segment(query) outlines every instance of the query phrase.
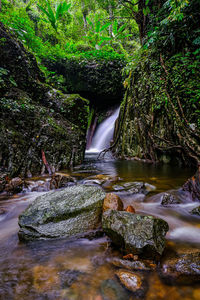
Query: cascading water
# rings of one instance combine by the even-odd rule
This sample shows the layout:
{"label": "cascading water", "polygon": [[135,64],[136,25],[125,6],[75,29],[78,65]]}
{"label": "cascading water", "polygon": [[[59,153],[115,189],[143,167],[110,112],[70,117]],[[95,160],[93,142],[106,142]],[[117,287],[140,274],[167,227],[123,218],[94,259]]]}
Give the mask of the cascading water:
{"label": "cascading water", "polygon": [[98,127],[93,138],[90,148],[87,151],[87,153],[90,152],[92,153],[99,152],[104,149],[110,146],[110,143],[113,137],[115,122],[118,117],[120,109],[120,107],[116,109],[111,116],[104,120]]}

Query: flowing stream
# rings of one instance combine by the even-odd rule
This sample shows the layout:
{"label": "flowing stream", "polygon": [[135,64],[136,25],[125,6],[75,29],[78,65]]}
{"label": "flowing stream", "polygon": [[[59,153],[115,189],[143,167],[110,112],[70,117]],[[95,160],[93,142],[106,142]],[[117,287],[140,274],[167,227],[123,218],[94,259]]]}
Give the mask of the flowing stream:
{"label": "flowing stream", "polygon": [[[192,284],[188,285],[168,285],[160,279],[159,274],[155,269],[150,274],[144,273],[146,285],[146,291],[143,295],[135,296],[120,286],[115,274],[117,268],[108,262],[110,257],[123,257],[117,249],[108,248],[108,241],[106,237],[97,238],[92,240],[82,239],[69,242],[65,239],[46,241],[38,241],[26,243],[19,242],[17,234],[18,230],[18,216],[41,192],[27,192],[9,197],[1,194],[0,204],[0,300],[32,300],[36,299],[81,300],[123,300],[142,299],[149,300],[165,299],[196,300],[200,299],[200,290],[198,286]],[[180,187],[195,171],[190,169],[167,165],[156,165],[133,161],[123,161],[111,159],[97,160],[97,153],[92,153],[103,149],[112,138],[114,123],[120,110],[116,110],[114,114],[99,127],[90,150],[86,155],[84,164],[75,168],[73,172],[62,170],[76,178],[80,184],[99,184],[107,192],[115,190],[120,196],[125,206],[132,205],[138,213],[150,214],[165,219],[168,223],[170,228],[167,237],[167,247],[171,247],[173,250],[188,251],[200,248],[200,235],[199,218],[190,214],[191,209],[199,204],[192,202],[187,194],[180,194],[183,203],[172,207],[164,207],[160,205],[162,193],[170,190],[177,193]],[[136,181],[148,183],[150,190],[149,195],[127,193],[119,190],[121,185]],[[107,179],[101,181],[98,177],[99,173]],[[49,178],[41,177],[40,184]]]}

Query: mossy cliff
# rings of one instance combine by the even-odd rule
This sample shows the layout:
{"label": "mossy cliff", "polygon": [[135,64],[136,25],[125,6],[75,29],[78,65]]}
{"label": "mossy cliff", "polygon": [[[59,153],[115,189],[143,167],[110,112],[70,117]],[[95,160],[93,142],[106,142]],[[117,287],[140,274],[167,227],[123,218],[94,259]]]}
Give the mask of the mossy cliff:
{"label": "mossy cliff", "polygon": [[200,158],[200,141],[199,128],[200,124],[199,113],[199,95],[200,63],[194,63],[194,55],[190,53],[175,55],[168,59],[160,54],[153,54],[149,51],[143,51],[138,64],[133,65],[125,83],[127,89],[125,97],[121,107],[120,117],[115,132],[115,141],[112,147],[117,156],[128,158],[138,158],[148,160],[155,162],[161,161],[166,163],[173,162],[182,163],[188,165],[198,165]]}
{"label": "mossy cliff", "polygon": [[25,176],[39,174],[45,170],[44,162],[46,161],[52,171],[67,167],[81,162],[84,155],[88,114],[88,101],[82,98],[78,95],[65,95],[45,84],[45,80],[37,65],[36,60],[10,32],[0,22],[0,129],[0,167],[2,171],[12,176],[20,175]]}
{"label": "mossy cliff", "polygon": [[90,104],[91,106],[101,110],[106,108],[106,109],[121,102],[123,98],[124,92],[122,70],[126,64],[126,60],[114,59],[109,60],[93,58],[88,59],[84,58],[73,58],[67,59],[55,58],[55,60],[49,59],[43,60],[44,65],[46,66],[49,71],[53,72],[57,76],[62,76],[62,82],[61,87],[64,91],[66,90],[70,93],[78,93],[82,96],[90,100]]}

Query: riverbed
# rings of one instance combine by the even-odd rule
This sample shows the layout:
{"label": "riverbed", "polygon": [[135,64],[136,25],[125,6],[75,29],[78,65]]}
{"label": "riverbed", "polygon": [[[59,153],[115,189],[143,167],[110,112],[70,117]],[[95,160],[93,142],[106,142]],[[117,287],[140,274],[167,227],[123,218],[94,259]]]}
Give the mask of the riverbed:
{"label": "riverbed", "polygon": [[[0,200],[0,209],[5,212],[0,215],[0,300],[39,299],[99,300],[152,299],[188,299],[195,300],[200,299],[200,290],[197,284],[169,284],[162,280],[157,269],[144,273],[145,281],[145,292],[141,295],[135,295],[123,287],[119,282],[116,276],[116,266],[109,262],[113,257],[122,258],[122,254],[115,248],[111,247],[108,239],[104,236],[92,240],[84,239],[69,241],[65,239],[24,243],[18,241],[18,216],[37,196],[44,192],[27,192],[9,197],[2,196]],[[160,205],[160,193],[168,191],[177,191],[186,180],[194,174],[195,170],[176,166],[157,164],[150,164],[134,161],[121,161],[108,157],[97,161],[97,155],[88,153],[82,166],[77,166],[73,171],[65,170],[61,171],[74,176],[79,184],[100,184],[107,193],[117,186],[130,182],[147,182],[151,188],[147,195],[127,193],[116,189],[125,206],[132,205],[138,213],[150,214],[164,219],[168,222],[170,229],[167,235],[167,249],[171,251],[200,251],[200,233],[199,218],[191,215],[190,211],[198,205],[184,195],[183,203],[172,207],[164,207]],[[111,178],[102,184],[94,179],[99,173]],[[40,178],[41,181],[47,178]]]}

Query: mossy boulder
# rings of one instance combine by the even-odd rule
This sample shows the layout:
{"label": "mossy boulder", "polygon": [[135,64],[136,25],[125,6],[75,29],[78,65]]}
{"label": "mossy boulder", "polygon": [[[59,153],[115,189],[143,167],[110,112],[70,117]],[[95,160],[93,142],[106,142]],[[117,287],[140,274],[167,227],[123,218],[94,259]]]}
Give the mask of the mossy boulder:
{"label": "mossy boulder", "polygon": [[105,193],[99,187],[91,186],[78,185],[76,186],[72,186],[56,192],[50,192],[35,199],[35,200],[19,217],[19,227],[20,225],[19,238],[23,240],[45,239],[65,237],[70,238],[76,236],[83,236],[90,231],[97,229],[100,223],[102,212],[103,199],[105,198]]}
{"label": "mossy boulder", "polygon": [[111,238],[112,242],[128,253],[141,254],[148,257],[153,257],[158,255],[162,255],[165,247],[165,235],[169,228],[167,223],[164,220],[149,216],[137,214],[133,214],[128,212],[122,211],[109,210],[104,213],[102,219],[102,226],[105,233]]}

